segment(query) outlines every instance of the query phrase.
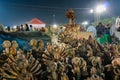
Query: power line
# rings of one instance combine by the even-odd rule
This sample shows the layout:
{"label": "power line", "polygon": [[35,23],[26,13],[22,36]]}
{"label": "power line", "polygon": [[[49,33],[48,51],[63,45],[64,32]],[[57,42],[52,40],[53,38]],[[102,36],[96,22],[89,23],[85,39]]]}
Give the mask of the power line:
{"label": "power line", "polygon": [[[59,9],[63,10],[64,9],[65,10],[70,8],[59,7],[55,7],[45,6],[34,5],[22,4],[14,3],[10,3],[6,6],[10,5],[8,6],[16,6],[14,7],[18,6],[23,7],[27,7],[32,8],[30,7],[34,8],[45,9],[58,9],[61,10]],[[73,8],[71,9],[78,10],[87,10],[91,8]]]}

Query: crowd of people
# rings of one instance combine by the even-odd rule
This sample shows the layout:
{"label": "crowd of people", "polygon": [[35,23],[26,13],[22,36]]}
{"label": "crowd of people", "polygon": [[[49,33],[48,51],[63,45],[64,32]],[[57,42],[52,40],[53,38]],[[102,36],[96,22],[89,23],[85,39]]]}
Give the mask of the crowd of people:
{"label": "crowd of people", "polygon": [[95,25],[94,27],[92,23],[89,27],[88,25],[87,31],[92,32],[93,32],[95,38],[96,37],[100,37],[104,35],[105,34],[109,35],[110,36],[114,35],[115,31],[118,31],[119,33],[120,29],[120,17],[119,15],[116,19],[115,24],[110,23],[106,25],[101,22],[95,27]]}
{"label": "crowd of people", "polygon": [[93,32],[94,37],[100,37],[104,35],[105,34],[110,35],[108,36],[112,35],[112,30],[111,32],[112,24],[110,24],[104,25],[104,24],[100,22],[95,28],[92,24],[89,26],[88,25],[87,31],[92,32]]}
{"label": "crowd of people", "polygon": [[[88,31],[88,32],[93,32],[93,36],[98,39],[101,40],[101,43],[103,43],[107,41],[107,43],[111,43],[112,42],[112,38],[115,37],[115,33],[120,31],[120,17],[119,16],[116,18],[115,24],[110,23],[106,25],[101,22],[96,27],[93,24],[90,24],[90,26],[89,25],[86,31]],[[106,41],[103,40],[106,40]],[[105,39],[106,38],[106,39]],[[99,41],[100,42],[100,41]]]}
{"label": "crowd of people", "polygon": [[26,25],[14,26],[12,27],[8,26],[4,28],[3,28],[5,32],[12,32],[25,31],[33,31],[31,32],[36,31],[40,31],[45,32],[45,28],[41,27],[43,28],[36,28],[31,25],[25,24]]}

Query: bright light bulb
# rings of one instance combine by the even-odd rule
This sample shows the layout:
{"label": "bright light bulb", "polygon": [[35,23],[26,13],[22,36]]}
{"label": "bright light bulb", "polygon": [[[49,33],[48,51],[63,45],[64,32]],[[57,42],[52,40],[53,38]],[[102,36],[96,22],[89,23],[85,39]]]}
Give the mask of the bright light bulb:
{"label": "bright light bulb", "polygon": [[57,25],[55,24],[52,26],[55,28],[57,28]]}
{"label": "bright light bulb", "polygon": [[102,5],[98,6],[97,5],[96,12],[99,13],[100,13],[106,10],[106,7]]}
{"label": "bright light bulb", "polygon": [[3,27],[6,29],[7,27],[8,26]]}
{"label": "bright light bulb", "polygon": [[14,26],[12,27],[16,29],[17,27],[18,26]]}
{"label": "bright light bulb", "polygon": [[92,9],[91,8],[90,13],[93,13],[95,11]]}
{"label": "bright light bulb", "polygon": [[85,21],[81,24],[86,25],[88,25],[88,23],[89,22]]}

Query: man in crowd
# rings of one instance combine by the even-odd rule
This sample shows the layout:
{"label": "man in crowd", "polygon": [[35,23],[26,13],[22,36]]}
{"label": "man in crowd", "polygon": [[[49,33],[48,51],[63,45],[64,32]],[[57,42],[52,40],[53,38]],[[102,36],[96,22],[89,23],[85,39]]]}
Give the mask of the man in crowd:
{"label": "man in crowd", "polygon": [[22,24],[20,30],[23,31],[24,31],[24,28]]}
{"label": "man in crowd", "polygon": [[108,23],[106,27],[105,25],[104,34],[110,35],[110,29],[111,25],[109,24]]}
{"label": "man in crowd", "polygon": [[25,23],[24,28],[25,31],[30,31],[27,23],[26,25]]}
{"label": "man in crowd", "polygon": [[92,32],[94,37],[96,36],[96,28],[91,24],[87,29],[88,32]]}
{"label": "man in crowd", "polygon": [[102,23],[100,22],[96,28],[97,32],[97,37],[101,37],[104,33],[104,27]]}
{"label": "man in crowd", "polygon": [[30,31],[35,31],[32,25],[30,25]]}
{"label": "man in crowd", "polygon": [[110,29],[111,25],[109,22],[109,25],[108,23],[106,27],[105,25],[104,32],[104,36],[106,40],[107,43],[111,43],[110,33]]}
{"label": "man in crowd", "polygon": [[116,19],[115,26],[118,32],[119,30],[120,32],[120,17],[119,15]]}
{"label": "man in crowd", "polygon": [[0,32],[3,32],[4,30],[3,26],[4,25],[0,24]]}

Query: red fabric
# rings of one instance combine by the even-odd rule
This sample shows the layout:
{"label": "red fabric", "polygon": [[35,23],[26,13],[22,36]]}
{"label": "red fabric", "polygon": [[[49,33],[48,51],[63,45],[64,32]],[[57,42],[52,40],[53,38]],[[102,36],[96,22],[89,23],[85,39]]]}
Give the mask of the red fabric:
{"label": "red fabric", "polygon": [[37,18],[35,18],[33,19],[28,23],[31,24],[46,24]]}

